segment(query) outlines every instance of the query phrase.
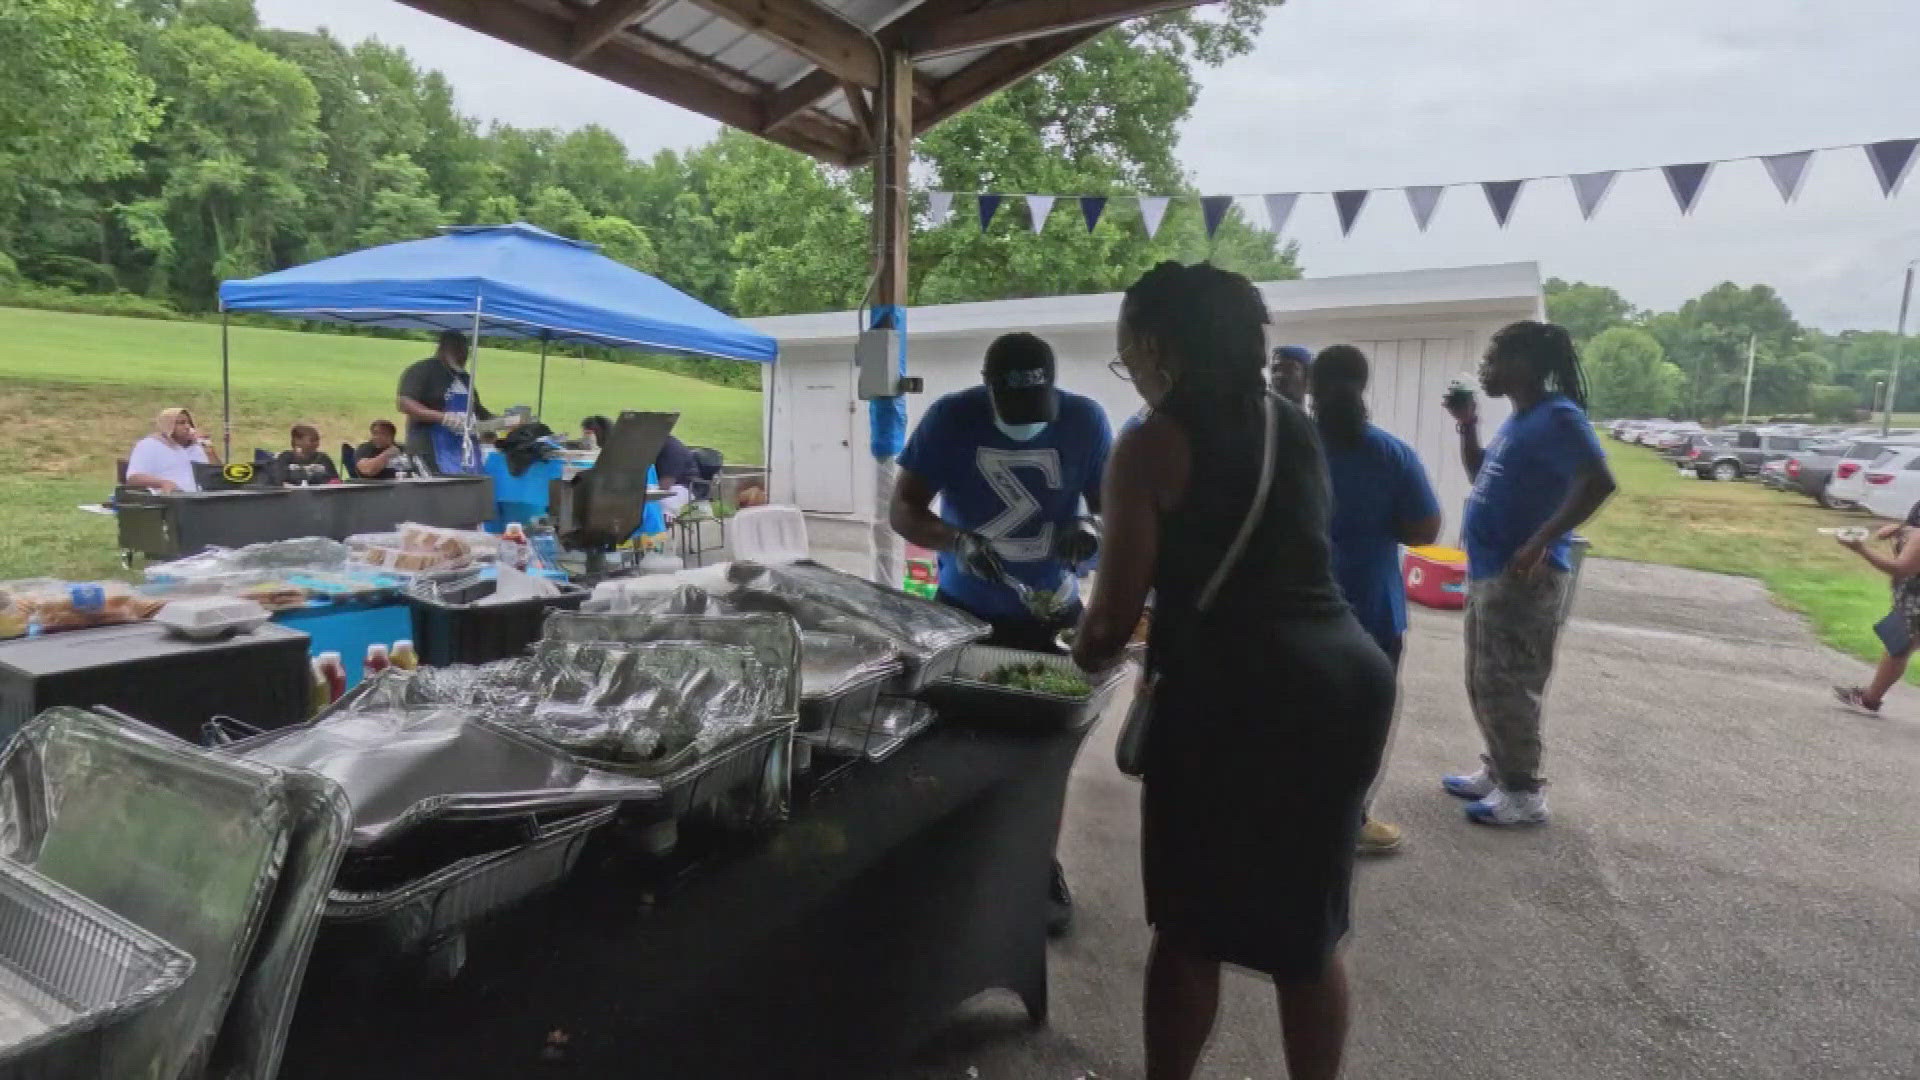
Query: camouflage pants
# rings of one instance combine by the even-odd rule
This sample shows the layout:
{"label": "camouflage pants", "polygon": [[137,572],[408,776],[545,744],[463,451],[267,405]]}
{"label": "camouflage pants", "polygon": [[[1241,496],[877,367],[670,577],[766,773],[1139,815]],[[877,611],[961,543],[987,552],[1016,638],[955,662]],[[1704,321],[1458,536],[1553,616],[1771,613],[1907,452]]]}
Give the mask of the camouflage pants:
{"label": "camouflage pants", "polygon": [[1548,569],[1532,580],[1506,574],[1471,582],[1465,619],[1466,680],[1470,703],[1488,749],[1484,759],[1498,783],[1509,790],[1530,791],[1539,789],[1542,752],[1541,723],[1542,704],[1553,661],[1563,598],[1571,585],[1569,573]]}

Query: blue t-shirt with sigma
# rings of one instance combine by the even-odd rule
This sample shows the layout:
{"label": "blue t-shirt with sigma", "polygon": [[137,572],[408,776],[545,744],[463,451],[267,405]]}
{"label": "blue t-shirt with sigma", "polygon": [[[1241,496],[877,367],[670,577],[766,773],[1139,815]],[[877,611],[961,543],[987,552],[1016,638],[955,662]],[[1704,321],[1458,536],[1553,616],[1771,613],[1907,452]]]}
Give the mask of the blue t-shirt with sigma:
{"label": "blue t-shirt with sigma", "polygon": [[[1061,391],[1057,418],[1035,438],[1020,443],[997,428],[987,387],[977,386],[936,399],[921,419],[899,459],[899,465],[938,491],[941,519],[958,529],[979,533],[992,541],[1012,577],[1037,590],[1061,592],[1068,579],[1067,566],[1051,554],[1056,535],[1079,516],[1082,498],[1095,511],[1113,437],[1104,410],[1090,398]],[[1013,589],[967,575],[950,553],[942,553],[939,561],[940,589],[967,610],[984,618],[1017,618],[1029,612]]]}
{"label": "blue t-shirt with sigma", "polygon": [[[1584,411],[1566,396],[1552,393],[1528,409],[1511,415],[1488,446],[1464,513],[1463,532],[1471,579],[1478,580],[1502,574],[1513,555],[1563,506],[1577,477],[1589,466],[1604,460],[1604,453]],[[1571,534],[1557,537],[1548,552],[1549,565],[1568,571]]]}
{"label": "blue t-shirt with sigma", "polygon": [[1358,446],[1324,446],[1334,506],[1330,528],[1334,574],[1362,627],[1388,650],[1405,631],[1407,624],[1405,592],[1399,561],[1400,539],[1408,526],[1439,514],[1439,506],[1423,465],[1410,445],[1369,423]]}

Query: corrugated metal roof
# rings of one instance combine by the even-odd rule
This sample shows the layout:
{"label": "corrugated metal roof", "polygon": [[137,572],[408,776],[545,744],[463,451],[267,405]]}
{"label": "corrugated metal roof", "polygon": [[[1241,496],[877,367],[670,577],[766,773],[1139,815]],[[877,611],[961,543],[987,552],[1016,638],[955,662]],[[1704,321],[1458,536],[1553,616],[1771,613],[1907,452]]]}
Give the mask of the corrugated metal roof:
{"label": "corrugated metal roof", "polygon": [[916,73],[916,134],[1029,74],[1125,18],[1218,0],[401,0],[408,5],[566,63],[828,161],[851,165],[869,156],[869,138],[842,86],[872,87],[880,48],[915,54]]}

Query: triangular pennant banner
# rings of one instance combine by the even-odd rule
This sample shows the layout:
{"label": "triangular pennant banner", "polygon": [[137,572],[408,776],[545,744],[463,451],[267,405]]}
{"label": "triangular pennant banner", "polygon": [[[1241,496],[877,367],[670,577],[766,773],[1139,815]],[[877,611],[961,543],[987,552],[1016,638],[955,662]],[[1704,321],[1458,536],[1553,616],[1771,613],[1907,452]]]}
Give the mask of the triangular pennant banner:
{"label": "triangular pennant banner", "polygon": [[1047,195],[1029,195],[1025,197],[1029,208],[1031,228],[1035,234],[1039,234],[1043,229],[1057,200],[1057,196]]}
{"label": "triangular pennant banner", "polygon": [[1712,167],[1713,162],[1703,162],[1662,166],[1662,172],[1683,216],[1691,213]]}
{"label": "triangular pennant banner", "polygon": [[952,192],[934,191],[929,194],[929,209],[932,222],[936,227],[945,224],[950,217],[954,196]]}
{"label": "triangular pennant banner", "polygon": [[1790,203],[1795,200],[1803,182],[1813,154],[1812,150],[1793,153],[1768,156],[1761,158],[1768,173],[1784,202]]}
{"label": "triangular pennant banner", "polygon": [[1405,188],[1405,192],[1411,212],[1421,233],[1426,231],[1445,189],[1441,186],[1418,186]]}
{"label": "triangular pennant banner", "polygon": [[1277,236],[1285,229],[1298,198],[1296,193],[1268,194],[1263,197],[1269,220],[1269,231]]}
{"label": "triangular pennant banner", "polygon": [[1201,205],[1206,231],[1209,238],[1213,237],[1226,215],[1232,207],[1234,200],[1232,196],[1206,196],[1201,198]]}
{"label": "triangular pennant banner", "polygon": [[1155,236],[1163,221],[1169,205],[1169,197],[1163,196],[1138,196],[1139,208],[1144,222],[1147,234],[1150,239]]}
{"label": "triangular pennant banner", "polygon": [[980,194],[978,198],[978,213],[981,231],[986,232],[997,211],[1004,197],[996,194]]}
{"label": "triangular pennant banner", "polygon": [[1606,171],[1572,174],[1568,178],[1574,190],[1583,220],[1590,220],[1608,193],[1617,175],[1615,169]]}
{"label": "triangular pennant banner", "polygon": [[1885,196],[1890,197],[1897,194],[1914,161],[1916,148],[1920,146],[1920,139],[1900,139],[1867,144],[1863,148],[1868,157]]}
{"label": "triangular pennant banner", "polygon": [[1343,235],[1349,234],[1361,211],[1370,192],[1364,189],[1332,192]]}
{"label": "triangular pennant banner", "polygon": [[1481,186],[1497,224],[1503,229],[1507,224],[1525,180],[1509,180],[1509,181],[1483,182]]}
{"label": "triangular pennant banner", "polygon": [[1108,198],[1104,196],[1086,196],[1078,199],[1083,218],[1089,232],[1094,231],[1102,217],[1108,204]]}

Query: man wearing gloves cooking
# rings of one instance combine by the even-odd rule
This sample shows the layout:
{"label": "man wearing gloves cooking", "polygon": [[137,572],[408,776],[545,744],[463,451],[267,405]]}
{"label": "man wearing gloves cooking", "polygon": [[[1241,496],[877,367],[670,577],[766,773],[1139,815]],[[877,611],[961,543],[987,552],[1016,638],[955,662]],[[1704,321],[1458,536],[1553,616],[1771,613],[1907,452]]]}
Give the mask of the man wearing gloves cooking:
{"label": "man wearing gloves cooking", "polygon": [[[1046,342],[1030,333],[1010,333],[995,340],[986,351],[982,385],[942,396],[927,409],[901,455],[889,523],[906,541],[939,552],[939,600],[982,618],[993,627],[992,645],[1058,653],[1057,634],[1076,623],[1082,608],[1077,574],[1097,553],[1097,525],[1086,515],[1100,512],[1100,489],[1113,439],[1104,411],[1092,399],[1057,389],[1055,354]],[[1066,884],[1056,862],[1053,885],[1055,932],[1064,929],[1071,910]]]}
{"label": "man wearing gloves cooking", "polygon": [[409,366],[400,378],[395,406],[407,416],[405,451],[436,473],[456,473],[472,471],[465,462],[470,435],[469,411],[473,420],[492,419],[492,414],[480,403],[467,370],[469,343],[464,333],[446,330],[439,335],[435,354]]}

